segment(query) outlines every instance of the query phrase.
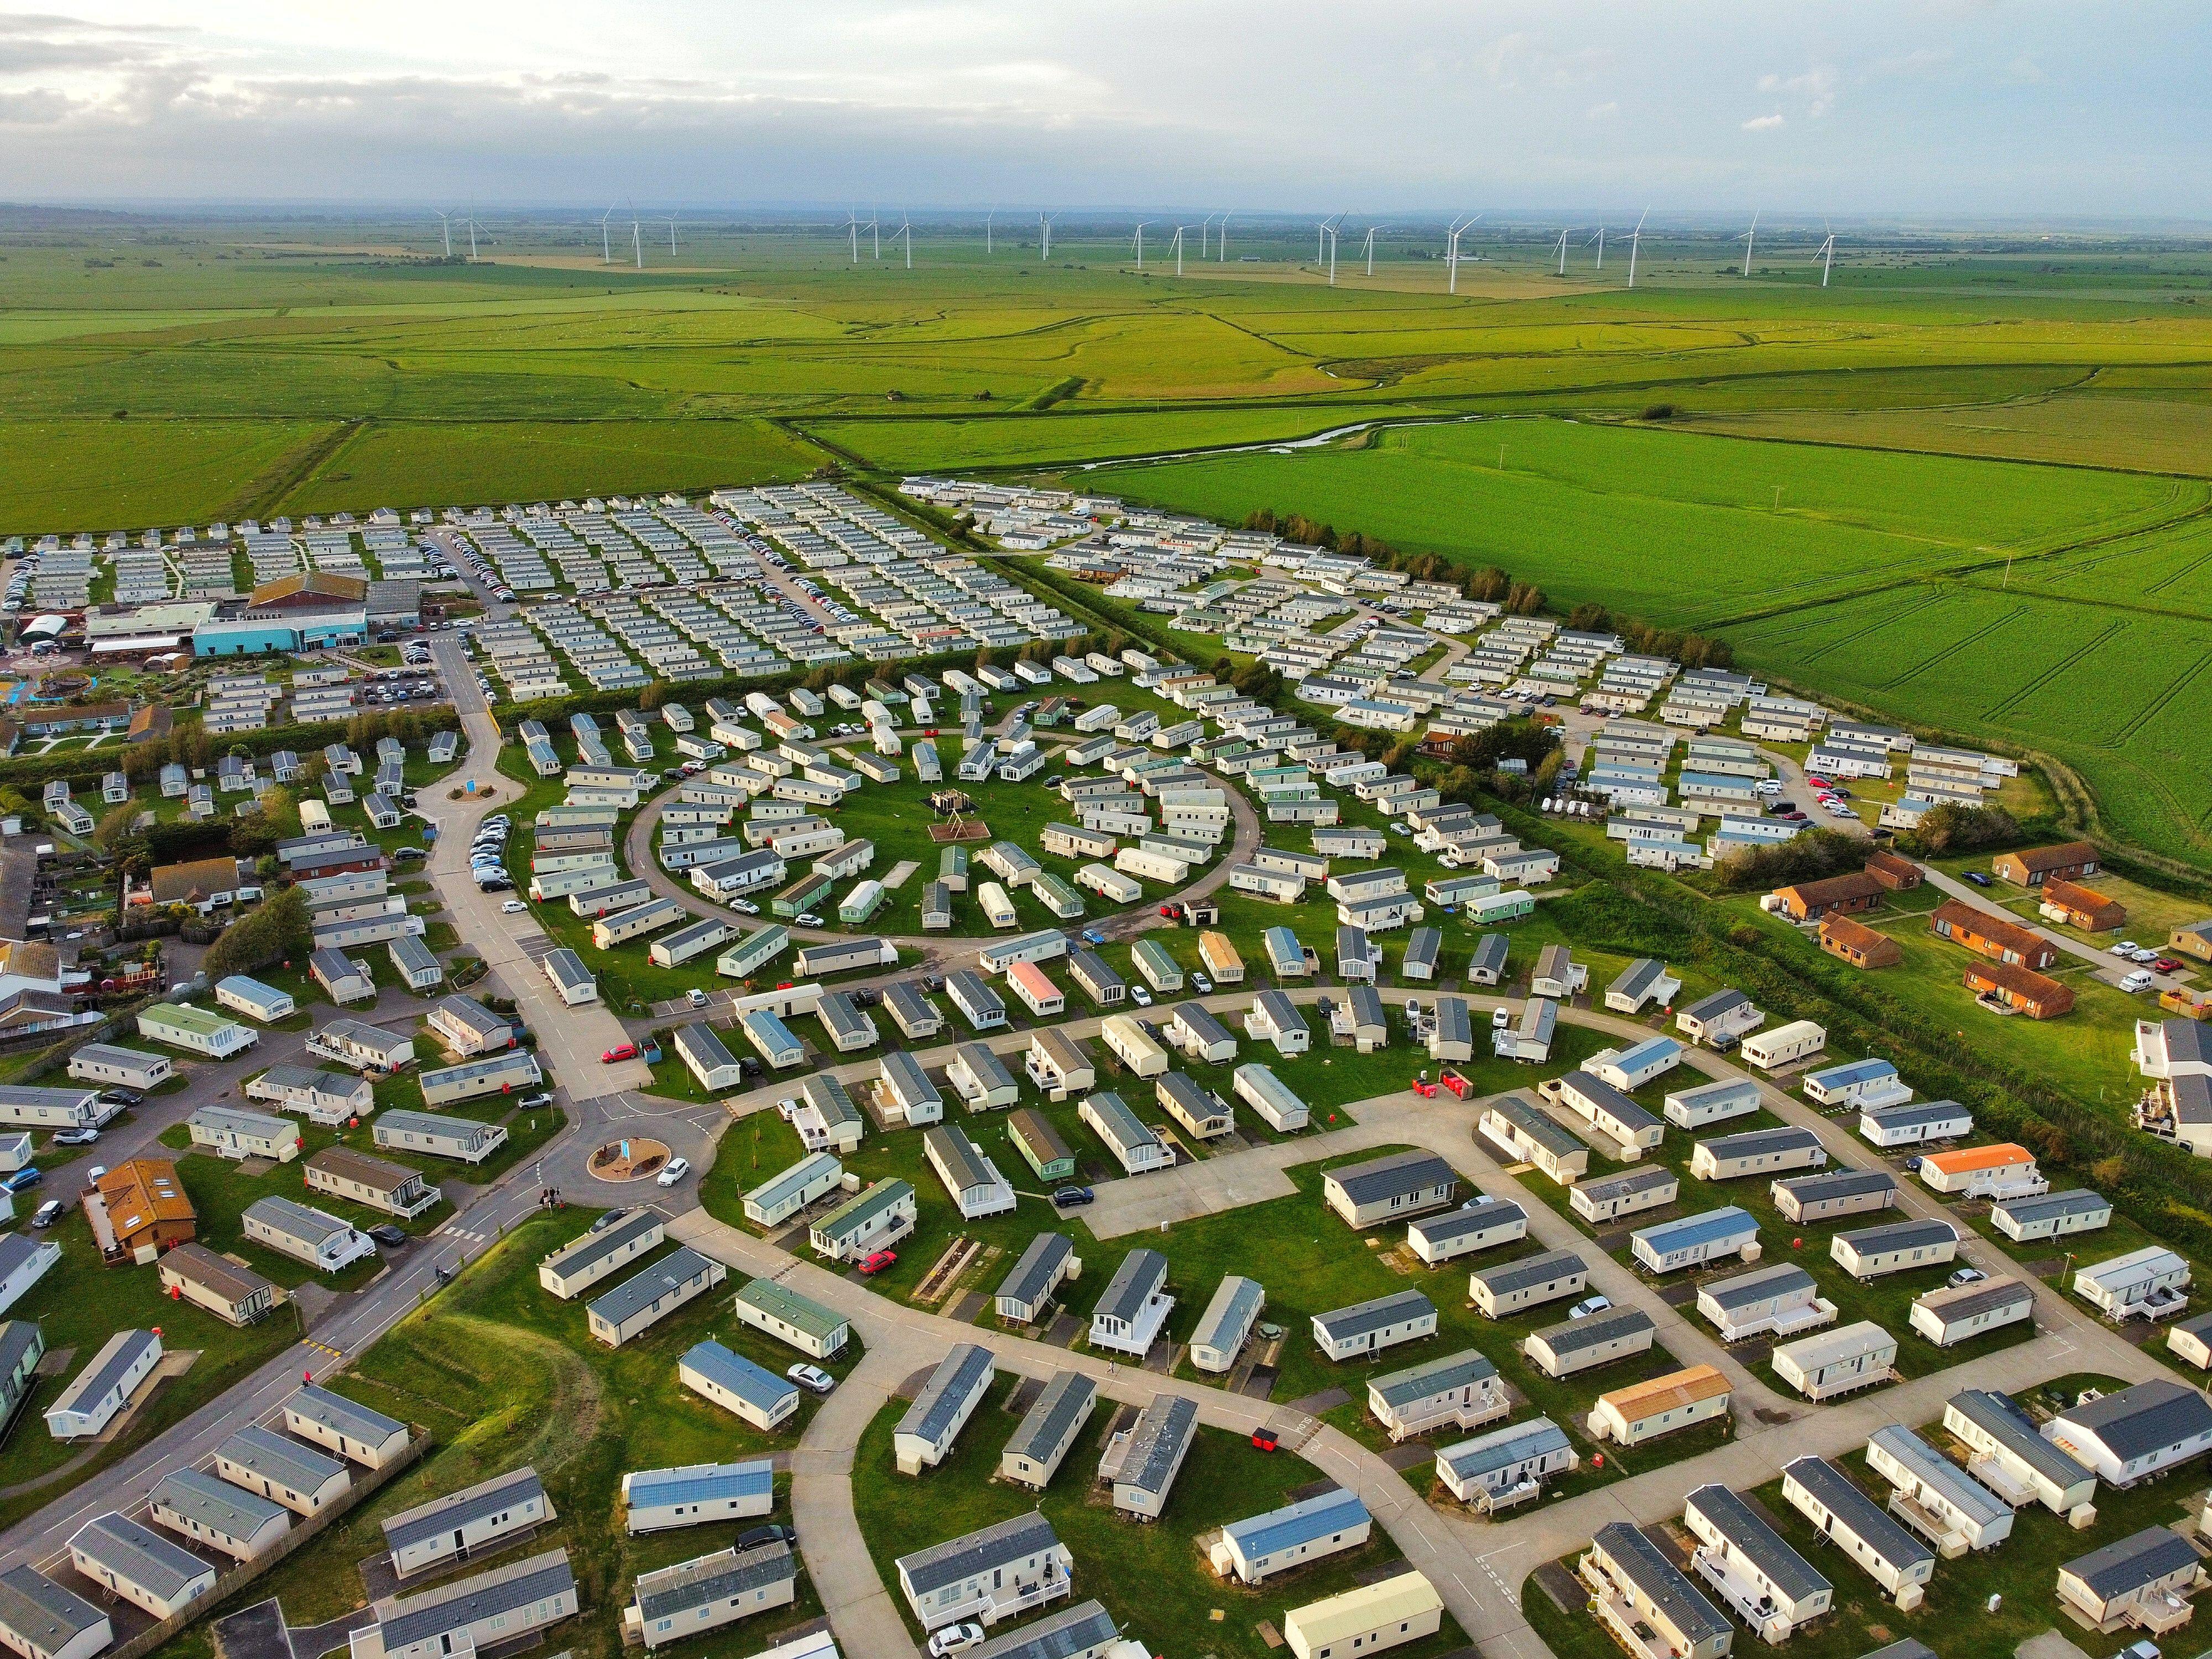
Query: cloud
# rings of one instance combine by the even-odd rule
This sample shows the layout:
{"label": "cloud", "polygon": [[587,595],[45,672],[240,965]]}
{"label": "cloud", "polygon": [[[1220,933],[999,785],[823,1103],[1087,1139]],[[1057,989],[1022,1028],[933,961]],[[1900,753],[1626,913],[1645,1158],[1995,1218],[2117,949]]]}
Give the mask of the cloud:
{"label": "cloud", "polygon": [[1588,118],[1598,121],[1609,120],[1618,117],[1620,112],[1620,104],[1616,100],[1608,100],[1591,106],[1586,112]]}
{"label": "cloud", "polygon": [[1741,130],[1749,132],[1766,131],[1781,128],[1785,125],[1785,117],[1778,112],[1745,120],[1741,125]]}
{"label": "cloud", "polygon": [[1833,108],[1838,76],[1832,68],[1822,66],[1786,78],[1771,73],[1761,76],[1757,84],[1759,91],[1804,100],[1806,114],[1815,118],[1828,114]]}

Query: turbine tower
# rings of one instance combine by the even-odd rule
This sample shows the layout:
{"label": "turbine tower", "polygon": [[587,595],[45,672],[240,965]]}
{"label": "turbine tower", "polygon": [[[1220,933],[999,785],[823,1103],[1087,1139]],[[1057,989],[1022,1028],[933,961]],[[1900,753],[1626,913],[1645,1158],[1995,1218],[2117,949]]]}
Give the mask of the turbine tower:
{"label": "turbine tower", "polygon": [[1595,245],[1596,251],[1595,270],[1601,274],[1606,229],[1601,225],[1593,239],[1583,245],[1586,247]]}
{"label": "turbine tower", "polygon": [[678,216],[672,214],[667,221],[672,256],[675,256],[678,251]]}
{"label": "turbine tower", "polygon": [[995,210],[987,213],[986,228],[987,248],[987,257],[994,252],[992,229],[993,221],[995,216]]}
{"label": "turbine tower", "polygon": [[1460,242],[1464,232],[1482,216],[1479,214],[1453,222],[1449,229],[1446,262],[1448,270],[1448,293],[1455,295],[1457,266],[1460,261]]}
{"label": "turbine tower", "polygon": [[1836,238],[1832,228],[1823,225],[1828,230],[1825,240],[1814,254],[1814,259],[1822,265],[1821,286],[1824,289],[1828,286]]}
{"label": "turbine tower", "polygon": [[857,234],[860,225],[857,216],[848,211],[848,234],[850,247],[850,261],[853,264],[857,265]]}
{"label": "turbine tower", "polygon": [[1150,222],[1139,222],[1135,228],[1133,239],[1135,252],[1136,269],[1140,274],[1144,270],[1143,231]]}
{"label": "turbine tower", "polygon": [[872,208],[872,216],[867,227],[872,231],[872,244],[873,258],[880,261],[880,230],[878,216]]}
{"label": "turbine tower", "polygon": [[471,214],[467,220],[470,239],[470,248],[469,259],[471,263],[476,262],[477,257],[477,223]]}
{"label": "turbine tower", "polygon": [[1643,224],[1648,217],[1648,207],[1632,232],[1630,260],[1627,285],[1632,290],[1635,284],[1635,275],[1640,244],[1640,233]]}
{"label": "turbine tower", "polygon": [[895,241],[903,240],[905,269],[910,271],[913,268],[912,246],[910,222],[902,211],[901,228],[893,238]]}
{"label": "turbine tower", "polygon": [[641,222],[633,211],[633,220],[632,223],[635,264],[636,269],[642,270],[641,230]]}
{"label": "turbine tower", "polygon": [[1048,262],[1051,250],[1051,229],[1054,216],[1048,216],[1041,211],[1039,216],[1041,229],[1041,263]]}
{"label": "turbine tower", "polygon": [[1376,235],[1384,227],[1379,225],[1370,225],[1366,233],[1364,240],[1365,274],[1370,278],[1374,275],[1374,248]]}
{"label": "turbine tower", "polygon": [[441,211],[435,215],[441,221],[445,259],[452,258],[452,243],[450,233],[450,213]]}
{"label": "turbine tower", "polygon": [[1328,286],[1334,287],[1335,283],[1339,232],[1343,220],[1349,214],[1347,210],[1324,222],[1321,228],[1328,239],[1328,250],[1327,268]]}
{"label": "turbine tower", "polygon": [[1183,246],[1187,226],[1177,225],[1175,229],[1171,245],[1176,262],[1176,274],[1180,278],[1183,273]]}
{"label": "turbine tower", "polygon": [[1568,240],[1570,233],[1567,229],[1563,229],[1559,235],[1558,246],[1558,275],[1564,277]]}
{"label": "turbine tower", "polygon": [[1747,279],[1750,274],[1759,214],[1755,211],[1750,228],[1741,239],[1746,242],[1746,250],[1742,269],[1742,276]]}
{"label": "turbine tower", "polygon": [[611,242],[609,224],[615,208],[612,204],[603,215],[600,222],[603,238],[603,264],[611,264]]}
{"label": "turbine tower", "polygon": [[1216,254],[1217,263],[1225,263],[1226,228],[1231,211],[1224,210],[1220,214],[1220,222],[1216,238]]}

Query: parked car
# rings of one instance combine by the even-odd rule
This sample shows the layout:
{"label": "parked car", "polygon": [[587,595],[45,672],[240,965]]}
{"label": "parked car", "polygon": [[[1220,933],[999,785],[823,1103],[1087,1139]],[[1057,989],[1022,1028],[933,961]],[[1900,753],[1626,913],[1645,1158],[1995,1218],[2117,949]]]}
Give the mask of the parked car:
{"label": "parked car", "polygon": [[757,1547],[779,1543],[792,1546],[796,1544],[796,1533],[791,1528],[779,1524],[769,1523],[745,1529],[738,1535],[734,1546],[736,1551],[743,1553]]}
{"label": "parked car", "polygon": [[94,1144],[100,1139],[100,1132],[96,1127],[86,1127],[58,1132],[53,1137],[53,1144],[58,1146],[77,1146]]}
{"label": "parked car", "polygon": [[1143,985],[1133,985],[1129,988],[1129,995],[1132,1001],[1139,1006],[1148,1007],[1153,1005],[1153,998],[1150,991]]}
{"label": "parked car", "polygon": [[616,1063],[637,1058],[639,1051],[636,1042],[625,1041],[603,1052],[602,1063]]}
{"label": "parked car", "polygon": [[33,1229],[43,1230],[52,1227],[61,1217],[66,1207],[61,1200],[49,1200],[40,1205],[32,1218],[30,1224]]}
{"label": "parked car", "polygon": [[1212,993],[1214,988],[1210,979],[1202,973],[1193,972],[1190,976],[1190,982],[1194,988],[1202,994]]}
{"label": "parked car", "polygon": [[2154,983],[2153,976],[2148,972],[2139,969],[2126,975],[2120,981],[2119,989],[2130,994],[2138,994],[2150,990]]}
{"label": "parked car", "polygon": [[1512,1016],[1510,1009],[1502,1006],[1493,1011],[1492,1018],[1492,1030],[1507,1029],[1512,1024]]}
{"label": "parked car", "polygon": [[1103,945],[1107,943],[1107,936],[1102,932],[1094,928],[1083,929],[1080,936],[1086,944],[1095,946]]}
{"label": "parked car", "polygon": [[2155,972],[2165,974],[2175,974],[2183,971],[2183,965],[2179,960],[2167,957],[2159,957],[2150,965]]}
{"label": "parked car", "polygon": [[1964,880],[1978,887],[1986,889],[1991,886],[1991,878],[1987,875],[1979,872],[1965,872],[1962,877]]}
{"label": "parked car", "polygon": [[749,900],[740,898],[731,900],[729,908],[741,914],[751,916],[757,916],[760,913],[760,908],[757,903]]}
{"label": "parked car", "polygon": [[836,1388],[836,1379],[822,1369],[808,1364],[798,1363],[787,1368],[786,1374],[787,1379],[818,1395],[826,1395]]}
{"label": "parked car", "polygon": [[503,902],[501,908],[502,914],[513,915],[526,913],[528,909],[527,902],[519,900],[509,900]]}
{"label": "parked car", "polygon": [[628,1213],[627,1209],[617,1208],[608,1211],[592,1223],[588,1231],[595,1234],[615,1224]]}
{"label": "parked car", "polygon": [[1089,1205],[1094,1200],[1095,1194],[1088,1187],[1072,1185],[1055,1189],[1051,1195],[1054,1205],[1061,1208],[1074,1207]]}
{"label": "parked car", "polygon": [[985,1641],[985,1630],[981,1625],[972,1622],[963,1622],[945,1626],[931,1635],[927,1649],[929,1659],[940,1659]]}
{"label": "parked car", "polygon": [[671,1160],[656,1178],[659,1185],[665,1188],[674,1188],[690,1173],[691,1168],[687,1158],[679,1155]]}
{"label": "parked car", "polygon": [[872,1253],[859,1264],[859,1270],[865,1276],[872,1276],[884,1271],[895,1264],[898,1259],[897,1253],[890,1249],[882,1249]]}
{"label": "parked car", "polygon": [[542,1091],[522,1097],[517,1103],[519,1109],[533,1109],[553,1104],[553,1097],[550,1091]]}
{"label": "parked car", "polygon": [[410,1236],[396,1224],[386,1223],[375,1224],[367,1229],[369,1237],[380,1246],[396,1248],[404,1245],[409,1240]]}
{"label": "parked car", "polygon": [[1954,1288],[1980,1281],[1986,1277],[1983,1271],[1971,1266],[1962,1266],[1948,1277],[1947,1284]]}
{"label": "parked car", "polygon": [[1569,1310],[1569,1319],[1580,1320],[1609,1310],[1613,1305],[1608,1297],[1602,1295],[1593,1295],[1577,1304]]}
{"label": "parked car", "polygon": [[12,1194],[21,1193],[41,1183],[44,1178],[41,1171],[35,1165],[27,1166],[10,1174],[0,1182],[0,1188]]}
{"label": "parked car", "polygon": [[818,928],[824,925],[823,918],[819,915],[811,913],[799,914],[794,920],[795,925],[805,927]]}

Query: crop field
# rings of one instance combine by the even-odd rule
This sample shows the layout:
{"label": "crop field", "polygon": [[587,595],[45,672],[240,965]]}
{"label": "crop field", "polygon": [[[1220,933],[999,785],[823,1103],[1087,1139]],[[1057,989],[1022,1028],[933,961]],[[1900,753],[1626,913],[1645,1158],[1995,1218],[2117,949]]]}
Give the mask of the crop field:
{"label": "crop field", "polygon": [[[2094,789],[2110,831],[2170,856],[2212,860],[2203,805],[2212,759],[2184,726],[2200,687],[2196,629],[2212,601],[2212,258],[2161,248],[2011,252],[1850,247],[1826,290],[1801,249],[1778,244],[1746,281],[1717,243],[1650,238],[1636,289],[1580,252],[1554,275],[1548,236],[1492,230],[1449,295],[1436,249],[1413,231],[1387,239],[1372,278],[1346,268],[1325,286],[1304,230],[1241,224],[1231,261],[1134,264],[1124,226],[1063,226],[1046,265],[1029,234],[1002,225],[994,256],[963,232],[919,234],[914,270],[823,228],[702,226],[639,269],[608,263],[582,222],[502,225],[481,264],[439,258],[433,223],[121,220],[60,228],[0,220],[0,533],[792,480],[820,470],[1044,471],[1231,519],[1265,504],[1534,579],[1562,600],[1593,599],[1655,622],[1723,628],[1751,667],[1966,739],[2006,740],[2063,759]],[[1285,454],[1268,448],[1370,422],[1408,423]],[[1083,471],[1087,463],[1169,454],[1178,461]]]}

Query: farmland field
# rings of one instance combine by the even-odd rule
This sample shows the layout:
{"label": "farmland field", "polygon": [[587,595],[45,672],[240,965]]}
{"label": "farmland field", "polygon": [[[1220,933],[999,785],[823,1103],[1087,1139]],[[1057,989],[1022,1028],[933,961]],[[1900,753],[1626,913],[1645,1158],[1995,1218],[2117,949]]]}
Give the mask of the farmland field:
{"label": "farmland field", "polygon": [[[2012,252],[1914,245],[1850,249],[1826,290],[1800,250],[1781,246],[1745,281],[1714,242],[1649,237],[1636,289],[1578,255],[1557,276],[1544,235],[1491,228],[1451,295],[1430,240],[1412,230],[1384,239],[1374,274],[1321,282],[1304,229],[1240,222],[1232,260],[1134,268],[1124,225],[1061,226],[1049,264],[1005,224],[994,256],[963,230],[917,231],[914,269],[819,226],[698,226],[676,256],[647,247],[645,270],[607,263],[582,222],[502,224],[481,264],[438,258],[434,222],[0,218],[0,534],[796,479],[825,467],[890,477],[915,470],[1043,473],[1231,519],[1266,504],[1534,580],[1560,601],[1595,600],[1654,622],[1718,629],[1759,672],[1926,726],[2054,755],[2089,782],[2111,832],[2165,854],[2212,864],[2204,808],[2212,753],[2191,732],[2212,580],[2212,258],[2129,245]],[[1448,422],[1373,429],[1328,447],[1083,470],[1085,463],[1293,441],[1370,421]]]}

